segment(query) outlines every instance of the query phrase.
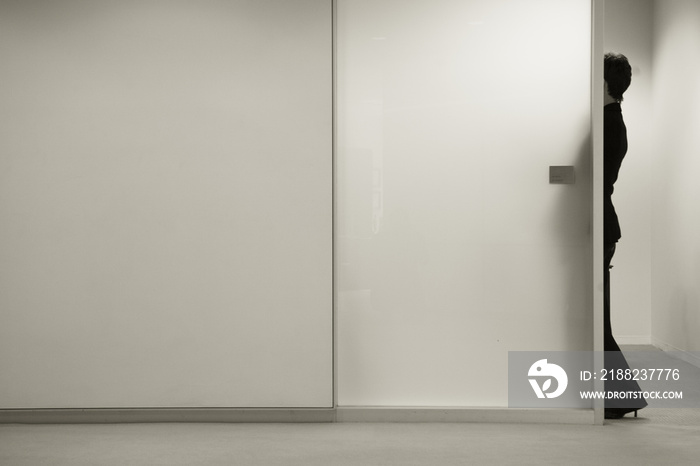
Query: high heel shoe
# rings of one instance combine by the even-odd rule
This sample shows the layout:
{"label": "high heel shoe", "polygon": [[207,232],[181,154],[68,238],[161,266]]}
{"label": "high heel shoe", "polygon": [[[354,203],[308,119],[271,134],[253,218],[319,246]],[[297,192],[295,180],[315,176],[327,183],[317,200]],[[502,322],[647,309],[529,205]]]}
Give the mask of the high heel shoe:
{"label": "high heel shoe", "polygon": [[605,408],[605,419],[619,419],[625,416],[627,413],[634,412],[634,417],[637,418],[637,412],[639,408]]}

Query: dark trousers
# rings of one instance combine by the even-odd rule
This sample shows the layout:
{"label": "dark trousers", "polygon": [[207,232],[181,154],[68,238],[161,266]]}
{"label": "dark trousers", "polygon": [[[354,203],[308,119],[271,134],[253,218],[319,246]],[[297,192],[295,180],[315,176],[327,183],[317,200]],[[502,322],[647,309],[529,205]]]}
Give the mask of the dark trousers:
{"label": "dark trousers", "polygon": [[[604,364],[607,371],[615,371],[616,373],[620,370],[625,371],[631,369],[613,336],[611,324],[610,287],[610,274],[611,262],[615,252],[616,244],[606,244],[604,248],[604,349],[605,353]],[[609,380],[609,376],[605,383],[605,391],[630,392],[641,392],[641,389],[636,381],[632,380]],[[608,408],[614,407],[627,408],[641,408],[647,405],[647,401],[642,398],[633,398],[622,400],[606,400],[605,405]]]}
{"label": "dark trousers", "polygon": [[616,243],[611,243],[604,246],[604,351],[621,351],[612,334],[610,308],[610,274],[611,262],[616,249]]}

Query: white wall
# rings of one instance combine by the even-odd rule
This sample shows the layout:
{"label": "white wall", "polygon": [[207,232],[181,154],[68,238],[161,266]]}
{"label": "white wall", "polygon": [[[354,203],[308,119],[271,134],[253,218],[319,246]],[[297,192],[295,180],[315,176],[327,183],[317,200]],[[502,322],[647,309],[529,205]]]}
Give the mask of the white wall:
{"label": "white wall", "polygon": [[700,333],[700,300],[698,296],[700,273],[698,189],[693,177],[698,171],[697,155],[700,149],[698,137],[700,94],[700,2],[667,0],[648,1],[630,0],[606,0],[606,49],[626,53],[633,66],[633,81],[623,105],[629,133],[630,149],[616,187],[615,202],[621,217],[623,237],[616,255],[613,279],[613,327],[620,343],[644,343],[648,341],[668,350],[698,351],[697,337]]}
{"label": "white wall", "polygon": [[[591,1],[532,0],[474,1],[448,0],[342,0],[338,2],[338,372],[339,405],[446,406],[507,406],[507,356],[509,350],[586,350],[592,348],[592,289],[590,123]],[[576,185],[549,185],[549,165],[575,165]]]}
{"label": "white wall", "polygon": [[700,58],[700,3],[696,0],[664,0],[655,2],[655,36],[653,85],[655,138],[654,147],[652,199],[652,334],[655,343],[665,348],[692,351],[700,351],[700,234],[700,184],[697,177],[700,172]]}
{"label": "white wall", "polygon": [[[0,407],[331,406],[330,224],[330,1],[314,0],[247,2],[78,2],[0,1],[0,55],[5,73],[0,98],[0,374]],[[509,349],[587,349],[590,345],[589,254],[590,167],[587,163],[589,2],[519,1],[507,8],[497,2],[387,2],[340,1],[339,188],[339,359],[341,404],[504,405],[506,356]],[[639,342],[648,336],[650,314],[654,340],[679,349],[698,350],[698,221],[692,173],[697,173],[698,71],[697,1],[656,1],[653,59],[649,48],[650,0],[607,0],[608,46],[629,55],[636,75],[624,106],[632,142],[615,197],[621,213],[624,236],[614,265],[614,327],[622,342]],[[576,164],[578,181],[576,186],[549,186],[545,177],[549,165]],[[650,63],[653,67],[654,122],[649,119]],[[572,62],[549,69],[563,56]]]}
{"label": "white wall", "polygon": [[197,1],[28,1],[0,1],[0,225],[0,408],[141,407],[183,406],[262,407],[332,407],[332,303],[331,0]]}
{"label": "white wall", "polygon": [[617,341],[621,344],[651,344],[651,217],[653,137],[652,83],[653,47],[653,0],[605,0],[605,50],[622,53],[628,57],[633,68],[632,84],[625,94],[623,113],[628,131],[629,150],[622,167],[613,198],[620,219],[623,236],[618,244],[611,274],[611,288],[612,324]]}

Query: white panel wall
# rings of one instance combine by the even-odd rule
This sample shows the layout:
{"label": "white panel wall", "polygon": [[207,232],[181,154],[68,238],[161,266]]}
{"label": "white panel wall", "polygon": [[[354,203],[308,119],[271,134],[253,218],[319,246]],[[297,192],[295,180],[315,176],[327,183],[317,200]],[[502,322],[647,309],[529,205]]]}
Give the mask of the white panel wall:
{"label": "white panel wall", "polygon": [[700,2],[692,0],[664,0],[655,2],[654,59],[653,91],[655,136],[653,166],[652,229],[652,335],[654,343],[671,350],[700,351],[700,209],[697,204],[700,197],[700,184],[697,177],[700,172],[700,75]]}
{"label": "white panel wall", "polygon": [[0,101],[0,408],[219,406],[246,407],[316,407],[332,405],[331,2],[326,0],[202,1],[31,1],[0,1],[0,60],[3,69]]}
{"label": "white panel wall", "polygon": [[[338,5],[338,386],[339,405],[506,406],[508,350],[584,350],[592,348],[591,282],[592,270],[591,227],[590,101],[591,1],[529,0],[473,1],[453,0],[339,0]],[[576,185],[549,185],[549,165],[575,165]]]}

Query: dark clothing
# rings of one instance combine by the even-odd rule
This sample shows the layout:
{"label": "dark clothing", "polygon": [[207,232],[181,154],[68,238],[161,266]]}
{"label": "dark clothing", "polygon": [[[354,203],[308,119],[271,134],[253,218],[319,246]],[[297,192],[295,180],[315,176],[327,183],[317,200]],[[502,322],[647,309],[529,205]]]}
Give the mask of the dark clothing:
{"label": "dark clothing", "polygon": [[622,115],[620,103],[613,103],[604,106],[604,313],[605,351],[619,351],[619,347],[613,338],[610,321],[610,266],[612,258],[615,252],[616,244],[621,237],[621,231],[617,215],[611,198],[621,165],[628,148],[626,129]]}
{"label": "dark clothing", "polygon": [[[616,244],[621,237],[621,231],[618,219],[611,198],[621,165],[628,148],[626,130],[619,102],[604,106],[604,333],[605,367],[608,371],[629,370],[629,365],[614,338],[611,326],[610,297],[610,274],[611,262],[616,248]],[[606,400],[605,408],[644,408],[647,404],[646,400],[641,396],[641,388],[635,380],[609,380],[605,382],[605,391],[626,392],[635,392],[640,395],[631,399],[617,400]]]}
{"label": "dark clothing", "polygon": [[604,252],[604,351],[621,351],[612,333],[610,310],[610,271],[611,261],[615,252],[616,247],[615,242],[609,245],[605,245]]}
{"label": "dark clothing", "polygon": [[621,237],[621,231],[618,219],[611,198],[621,165],[628,148],[627,133],[619,102],[604,106],[604,244],[609,245],[618,241]]}

